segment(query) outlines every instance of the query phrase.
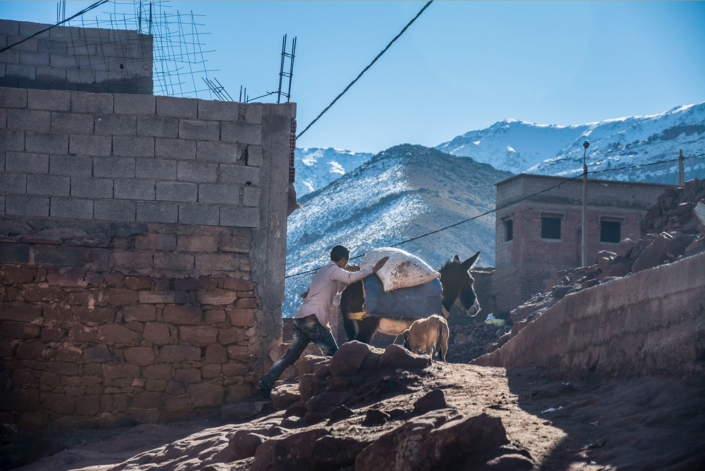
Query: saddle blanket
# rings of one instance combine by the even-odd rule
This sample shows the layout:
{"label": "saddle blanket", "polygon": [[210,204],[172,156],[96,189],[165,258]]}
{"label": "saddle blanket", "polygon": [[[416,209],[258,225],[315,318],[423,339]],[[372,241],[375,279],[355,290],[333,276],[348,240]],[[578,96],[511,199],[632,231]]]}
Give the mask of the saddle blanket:
{"label": "saddle blanket", "polygon": [[385,292],[382,281],[375,273],[363,279],[363,284],[365,304],[365,310],[369,315],[377,317],[397,319],[403,318],[408,319],[420,319],[429,317],[434,314],[442,315],[442,287],[439,279],[437,278],[415,287],[401,288]]}

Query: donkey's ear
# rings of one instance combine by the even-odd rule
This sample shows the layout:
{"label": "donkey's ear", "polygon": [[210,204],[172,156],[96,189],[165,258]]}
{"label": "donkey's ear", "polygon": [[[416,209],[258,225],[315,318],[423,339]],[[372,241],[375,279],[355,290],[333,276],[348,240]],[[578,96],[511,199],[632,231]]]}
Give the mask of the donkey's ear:
{"label": "donkey's ear", "polygon": [[460,263],[460,259],[459,259],[458,255],[455,255],[453,259],[452,258],[452,262],[456,263]]}
{"label": "donkey's ear", "polygon": [[477,261],[479,257],[481,252],[478,251],[475,255],[466,260],[462,263],[462,267],[466,270],[469,270],[473,268]]}

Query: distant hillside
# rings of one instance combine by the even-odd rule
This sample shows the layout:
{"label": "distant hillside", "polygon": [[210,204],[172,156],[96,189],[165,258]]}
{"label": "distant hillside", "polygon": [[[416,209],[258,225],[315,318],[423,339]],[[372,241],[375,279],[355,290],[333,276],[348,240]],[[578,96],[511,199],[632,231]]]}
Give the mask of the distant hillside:
{"label": "distant hillside", "polygon": [[[412,145],[400,145],[379,153],[367,162],[321,189],[299,198],[304,208],[293,213],[288,219],[287,274],[315,268],[328,260],[330,248],[339,243],[346,245],[356,254],[416,236],[476,215],[494,207],[495,197],[494,183],[513,175],[467,158],[458,158],[430,148]],[[400,247],[421,257],[433,266],[438,267],[452,255],[468,257],[478,250],[482,251],[480,265],[494,265],[494,216],[490,215],[446,231],[406,244]],[[300,304],[299,293],[304,292],[312,276],[288,278],[284,308],[285,316],[292,316]]]}
{"label": "distant hillside", "polygon": [[358,153],[345,150],[330,148],[297,148],[295,152],[295,164],[297,173],[295,187],[299,198],[313,191],[320,189],[369,160],[375,154],[367,153]]}
{"label": "distant hillside", "polygon": [[[572,176],[582,172],[583,142],[587,139],[591,144],[588,151],[588,163],[590,170],[596,170],[649,163],[678,157],[679,148],[683,150],[686,156],[705,153],[705,103],[681,106],[655,115],[621,118],[580,125],[563,126],[559,125],[542,125],[511,119],[498,122],[486,129],[469,132],[437,146],[438,150],[459,156],[470,157],[480,162],[490,163],[497,168],[518,173],[522,172],[552,175]],[[677,164],[667,163],[621,172],[608,172],[600,174],[599,178],[667,183],[677,183]],[[705,175],[705,159],[685,161],[686,180]]]}

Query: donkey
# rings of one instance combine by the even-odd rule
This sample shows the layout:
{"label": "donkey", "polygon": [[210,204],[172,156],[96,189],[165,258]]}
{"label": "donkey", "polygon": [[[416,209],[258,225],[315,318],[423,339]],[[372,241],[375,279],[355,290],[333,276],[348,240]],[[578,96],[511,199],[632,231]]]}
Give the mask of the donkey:
{"label": "donkey", "polygon": [[[369,344],[374,336],[378,331],[390,335],[400,335],[418,319],[392,319],[371,316],[364,312],[365,301],[362,280],[348,285],[342,292],[340,306],[346,332],[350,340],[356,340]],[[442,288],[442,294],[443,316],[447,319],[454,303],[472,317],[478,314],[481,309],[473,285],[475,280],[469,273],[479,258],[480,252],[462,262],[457,255],[443,265],[439,271]]]}

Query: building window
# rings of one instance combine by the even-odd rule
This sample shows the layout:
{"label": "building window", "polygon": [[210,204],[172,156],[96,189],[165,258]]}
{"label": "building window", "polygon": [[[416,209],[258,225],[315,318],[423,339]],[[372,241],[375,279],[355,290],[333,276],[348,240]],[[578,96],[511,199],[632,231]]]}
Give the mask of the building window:
{"label": "building window", "polygon": [[513,220],[506,220],[505,222],[504,220],[505,232],[505,241],[512,241],[513,239]]}
{"label": "building window", "polygon": [[561,240],[561,218],[555,217],[541,217],[541,238],[544,239],[557,240]]}
{"label": "building window", "polygon": [[621,222],[617,221],[610,221],[602,220],[600,228],[600,243],[619,243],[621,240]]}

